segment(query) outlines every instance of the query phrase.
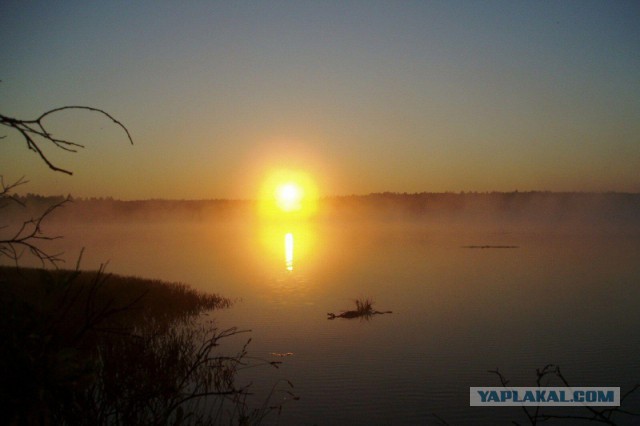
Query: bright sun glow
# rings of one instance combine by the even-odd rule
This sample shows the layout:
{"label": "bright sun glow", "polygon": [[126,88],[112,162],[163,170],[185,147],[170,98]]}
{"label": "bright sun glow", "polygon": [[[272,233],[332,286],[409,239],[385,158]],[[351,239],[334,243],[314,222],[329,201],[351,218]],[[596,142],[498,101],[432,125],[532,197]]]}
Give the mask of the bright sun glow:
{"label": "bright sun glow", "polygon": [[261,201],[261,209],[262,213],[271,218],[305,218],[314,214],[316,209],[317,201],[317,190],[315,185],[311,178],[305,173],[297,171],[282,170],[271,173],[264,181],[260,197]]}
{"label": "bright sun glow", "polygon": [[277,203],[279,208],[285,212],[289,212],[296,211],[301,209],[301,203],[303,196],[303,191],[297,184],[293,183],[287,183],[278,187],[276,191],[276,197]]}

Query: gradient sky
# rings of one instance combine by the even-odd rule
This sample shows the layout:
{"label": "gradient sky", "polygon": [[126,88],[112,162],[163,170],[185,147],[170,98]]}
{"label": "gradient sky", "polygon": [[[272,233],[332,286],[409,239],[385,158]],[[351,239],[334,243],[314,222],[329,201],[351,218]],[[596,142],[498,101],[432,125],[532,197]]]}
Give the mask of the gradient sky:
{"label": "gradient sky", "polygon": [[49,170],[11,131],[0,128],[0,169],[6,181],[26,175],[30,182],[21,192],[126,198],[254,198],[261,182],[271,169],[301,169],[314,176],[323,195],[360,194],[385,191],[412,192],[519,190],[640,191],[640,3],[636,1],[366,1],[165,2],[161,1],[55,2],[3,1],[0,10],[0,113],[19,118],[33,118],[48,109],[64,105],[88,105],[105,109],[128,126],[136,145],[129,145],[123,132],[104,118],[84,112],[58,114],[47,122],[57,134],[87,144],[77,155],[47,149],[53,162],[74,171],[72,178]]}

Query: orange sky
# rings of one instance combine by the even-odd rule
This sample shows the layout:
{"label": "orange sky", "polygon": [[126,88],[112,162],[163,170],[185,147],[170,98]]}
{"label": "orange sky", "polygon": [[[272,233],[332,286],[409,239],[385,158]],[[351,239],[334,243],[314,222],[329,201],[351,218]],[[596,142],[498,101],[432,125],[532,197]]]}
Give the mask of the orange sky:
{"label": "orange sky", "polygon": [[17,118],[33,118],[49,108],[65,105],[90,105],[107,110],[128,126],[136,145],[130,146],[121,130],[102,117],[85,112],[64,112],[47,120],[56,135],[84,143],[87,149],[75,154],[46,150],[54,162],[75,172],[71,177],[49,171],[13,132],[0,128],[0,173],[9,181],[25,175],[30,182],[21,192],[83,196],[110,196],[126,199],[165,198],[255,198],[263,181],[273,169],[301,170],[315,177],[321,196],[390,191],[404,192],[545,190],[562,191],[640,191],[640,26],[640,7],[634,2],[541,3],[537,2],[273,2],[239,4],[235,2],[174,4],[142,1],[132,5],[17,2],[4,6],[0,22],[0,113]]}

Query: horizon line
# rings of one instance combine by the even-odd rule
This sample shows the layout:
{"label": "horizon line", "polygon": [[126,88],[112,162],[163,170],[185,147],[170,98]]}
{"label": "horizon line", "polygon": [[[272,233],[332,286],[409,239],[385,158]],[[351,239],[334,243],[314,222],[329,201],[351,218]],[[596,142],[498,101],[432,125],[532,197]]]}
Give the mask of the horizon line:
{"label": "horizon line", "polygon": [[[505,191],[493,191],[441,191],[431,192],[427,191],[417,192],[396,192],[392,191],[374,192],[363,194],[327,195],[317,197],[317,200],[322,200],[344,198],[361,198],[375,196],[409,196],[432,195],[455,195],[459,196],[468,195],[498,195],[515,194],[530,195],[535,194],[558,195],[640,195],[640,192],[618,191],[614,190],[598,191],[580,191],[576,190],[568,191],[534,190],[520,191],[521,190]],[[111,196],[75,196],[69,192],[66,196],[61,194],[53,195],[45,195],[28,192],[23,194],[14,194],[19,197],[66,198],[71,197],[72,200],[87,201],[101,201],[142,202],[159,201],[182,202],[253,202],[261,201],[259,198],[176,198],[140,198],[124,199]]]}

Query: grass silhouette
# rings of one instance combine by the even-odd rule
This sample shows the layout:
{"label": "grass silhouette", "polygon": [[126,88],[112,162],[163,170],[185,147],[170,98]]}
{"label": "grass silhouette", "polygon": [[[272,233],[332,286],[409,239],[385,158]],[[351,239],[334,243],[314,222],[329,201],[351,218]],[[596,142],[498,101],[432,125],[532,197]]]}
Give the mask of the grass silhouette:
{"label": "grass silhouette", "polygon": [[248,341],[238,349],[220,349],[223,341],[247,331],[234,328],[221,330],[200,314],[231,306],[231,301],[220,296],[198,292],[183,284],[107,275],[102,268],[96,272],[56,271],[0,267],[0,302],[3,307],[0,335],[3,343],[0,349],[0,408],[9,424],[132,424],[258,424],[268,413],[279,410],[280,406],[266,403],[254,410],[249,405],[249,387],[236,384],[236,374],[239,370],[259,365],[279,365],[267,361],[251,359],[247,356]]}

